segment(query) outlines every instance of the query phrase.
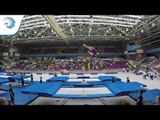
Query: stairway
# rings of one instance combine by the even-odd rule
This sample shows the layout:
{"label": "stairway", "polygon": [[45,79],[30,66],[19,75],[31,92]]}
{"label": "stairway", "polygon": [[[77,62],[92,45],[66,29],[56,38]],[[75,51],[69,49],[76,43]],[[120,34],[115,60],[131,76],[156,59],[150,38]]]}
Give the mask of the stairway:
{"label": "stairway", "polygon": [[1,60],[0,61],[1,62],[3,66],[9,66],[9,63],[5,62],[7,61]]}

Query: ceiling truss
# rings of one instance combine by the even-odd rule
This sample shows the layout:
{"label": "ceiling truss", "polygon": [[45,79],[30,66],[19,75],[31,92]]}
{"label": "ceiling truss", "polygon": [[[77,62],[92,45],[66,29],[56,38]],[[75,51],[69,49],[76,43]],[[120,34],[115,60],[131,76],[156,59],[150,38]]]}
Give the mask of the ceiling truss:
{"label": "ceiling truss", "polygon": [[[141,42],[151,35],[155,26],[157,26],[156,31],[160,31],[160,16],[158,15],[57,15],[53,16],[51,15],[55,20],[60,29],[62,30],[63,36],[67,36],[64,38],[67,38],[68,42],[74,41],[83,40],[87,42],[87,40],[92,40],[96,41],[105,40],[107,41],[112,40],[133,40]],[[51,26],[48,21],[47,21],[43,15],[25,15],[22,21],[20,28],[18,32],[15,36],[10,36],[0,37],[0,39],[5,41],[9,40],[10,40],[14,41],[11,43],[15,44],[18,43],[23,42],[25,43],[34,41],[39,42],[48,40],[49,41],[63,41],[64,39],[61,35],[57,33],[56,29],[52,28],[56,26]],[[1,43],[5,44],[5,42]]]}

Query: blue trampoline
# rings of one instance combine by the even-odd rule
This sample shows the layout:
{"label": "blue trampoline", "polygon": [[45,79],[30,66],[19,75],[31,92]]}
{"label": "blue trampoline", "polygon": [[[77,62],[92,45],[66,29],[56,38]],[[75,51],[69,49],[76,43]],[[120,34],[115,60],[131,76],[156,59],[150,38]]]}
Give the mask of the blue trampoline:
{"label": "blue trampoline", "polygon": [[[14,75],[13,78],[17,80],[21,80],[21,75]],[[23,75],[24,80],[26,78],[30,78],[32,76],[27,75]]]}
{"label": "blue trampoline", "polygon": [[23,93],[27,94],[31,94],[43,96],[49,96],[47,97],[51,96],[57,92],[61,86],[61,84],[56,83],[52,83],[44,82],[46,83],[41,83],[33,84],[29,86],[25,86],[27,87],[23,89],[22,92]]}
{"label": "blue trampoline", "polygon": [[0,79],[7,79],[13,76],[4,75],[0,75]]}
{"label": "blue trampoline", "polygon": [[[13,87],[16,96],[15,103],[17,105],[23,105],[27,104],[35,99],[39,96],[49,97],[58,98],[75,98],[73,99],[80,98],[98,98],[111,97],[116,96],[129,94],[131,93],[135,93],[141,90],[143,91],[147,91],[143,88],[145,85],[137,82],[133,82],[127,83],[122,82],[120,78],[113,76],[100,76],[98,77],[100,81],[95,81],[87,82],[87,84],[83,84],[80,82],[72,82],[74,81],[68,82],[69,78],[70,77],[64,76],[59,76],[57,77],[53,77],[47,80],[47,82],[39,83],[39,81],[36,81],[24,87]],[[85,88],[102,87],[102,86],[108,88],[110,92],[107,93],[107,92],[99,94],[56,94],[58,90],[62,87],[77,88],[81,88],[81,89]],[[7,100],[11,100],[10,99],[8,92],[1,94],[1,95],[7,98]],[[0,87],[1,90],[8,91],[8,86],[2,85]],[[1,82],[1,78],[0,80],[0,84],[4,83],[5,82],[9,82],[8,78],[4,79]],[[11,76],[14,77],[16,79],[20,79],[21,76],[14,75],[16,76]],[[112,77],[114,77],[115,83],[107,82],[108,81],[112,81]],[[29,77],[31,76],[24,76],[24,78]],[[159,92],[158,90],[156,95],[160,93]],[[25,81],[29,83],[31,82],[29,81]],[[154,98],[155,101],[155,97],[151,97]]]}
{"label": "blue trampoline", "polygon": [[65,76],[60,76],[62,77],[58,76],[57,77],[53,77],[49,79],[45,80],[48,82],[67,82],[69,79],[69,77]]}
{"label": "blue trampoline", "polygon": [[109,94],[79,94],[81,95],[74,94],[76,95],[72,94],[71,95],[69,94],[56,94],[51,97],[58,98],[99,98],[108,97],[112,97],[116,95],[112,93]]}
{"label": "blue trampoline", "polygon": [[116,82],[114,83],[110,83],[106,84],[106,87],[112,92],[117,95],[125,95],[131,93],[135,93],[140,91],[144,91],[144,92],[147,90],[142,87],[141,86],[145,85],[137,82],[129,82],[131,83],[123,82]]}
{"label": "blue trampoline", "polygon": [[112,81],[113,77],[114,77],[114,80],[117,81],[121,81],[121,79],[120,78],[113,76],[99,76],[98,79],[103,82],[108,81]]}
{"label": "blue trampoline", "polygon": [[90,81],[86,83],[78,82],[70,82],[62,83],[63,88],[64,86],[77,87],[91,87],[100,86],[104,86],[107,84],[100,81],[91,81],[93,82]]}
{"label": "blue trampoline", "polygon": [[6,75],[8,74],[4,72],[0,72],[0,75]]}
{"label": "blue trampoline", "polygon": [[[11,82],[15,82],[16,80],[20,81],[21,79],[21,75],[12,75],[14,76],[10,75],[11,76],[5,75],[0,75],[0,79],[7,79]],[[23,75],[23,78],[29,78],[31,76],[25,75]]]}

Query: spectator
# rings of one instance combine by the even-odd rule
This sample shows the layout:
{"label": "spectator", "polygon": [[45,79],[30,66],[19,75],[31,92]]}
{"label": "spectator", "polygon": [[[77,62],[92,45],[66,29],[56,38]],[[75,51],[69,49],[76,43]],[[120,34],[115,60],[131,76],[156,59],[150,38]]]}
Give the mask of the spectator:
{"label": "spectator", "polygon": [[143,105],[143,94],[142,96],[143,92],[144,91],[139,91],[139,96],[137,101],[137,105]]}
{"label": "spectator", "polygon": [[31,72],[31,82],[33,82],[33,74]]}
{"label": "spectator", "polygon": [[160,96],[159,94],[156,98],[156,105],[160,105]]}
{"label": "spectator", "polygon": [[130,82],[130,80],[128,76],[127,78],[127,82]]}
{"label": "spectator", "polygon": [[40,83],[42,83],[42,77],[40,77]]}
{"label": "spectator", "polygon": [[152,81],[154,77],[154,73],[152,72],[150,72],[150,77]]}
{"label": "spectator", "polygon": [[143,79],[146,79],[146,73],[148,73],[144,71],[142,72],[143,76]]}
{"label": "spectator", "polygon": [[113,76],[112,78],[112,83],[116,82],[115,81],[115,78]]}
{"label": "spectator", "polygon": [[139,91],[139,98],[143,100],[143,91]]}
{"label": "spectator", "polygon": [[23,87],[24,85],[24,79],[22,74],[21,76],[21,81]]}
{"label": "spectator", "polygon": [[125,68],[123,68],[123,74],[125,72]]}
{"label": "spectator", "polygon": [[0,97],[0,105],[8,105],[7,99],[4,97]]}
{"label": "spectator", "polygon": [[57,73],[55,71],[54,77],[57,77]]}
{"label": "spectator", "polygon": [[142,100],[138,98],[137,102],[135,103],[138,105],[143,105],[143,101]]}
{"label": "spectator", "polygon": [[13,92],[12,86],[13,85],[9,84],[9,93],[12,104],[14,105],[14,101],[15,97],[14,90]]}

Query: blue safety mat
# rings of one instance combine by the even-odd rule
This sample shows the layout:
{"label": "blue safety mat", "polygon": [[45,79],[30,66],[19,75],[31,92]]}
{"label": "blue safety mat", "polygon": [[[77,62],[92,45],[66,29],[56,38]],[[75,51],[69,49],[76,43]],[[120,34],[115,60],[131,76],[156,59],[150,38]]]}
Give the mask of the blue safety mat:
{"label": "blue safety mat", "polygon": [[59,76],[57,77],[53,77],[49,79],[45,80],[48,82],[61,82],[59,81],[63,82],[67,82],[69,79],[69,77],[65,76],[60,76],[62,77]]}
{"label": "blue safety mat", "polygon": [[0,79],[0,84],[6,83],[10,81],[7,79]]}
{"label": "blue safety mat", "polygon": [[141,91],[146,91],[146,89],[145,89],[142,87],[141,87],[143,84],[136,82],[128,82],[130,83],[124,82],[117,82],[113,83],[110,83],[106,84],[106,87],[112,92],[117,95],[125,95],[131,93],[135,93]]}
{"label": "blue safety mat", "polygon": [[[38,96],[39,95],[34,95],[24,94],[20,92],[23,90],[23,87],[13,87],[13,90],[15,94],[15,105],[25,105],[36,99]],[[1,98],[2,96],[5,97],[9,102],[10,100],[10,96],[9,95],[7,85],[6,87],[6,91],[7,89],[6,93],[0,94]]]}
{"label": "blue safety mat", "polygon": [[147,85],[137,82],[129,82],[132,84],[142,87],[147,87]]}
{"label": "blue safety mat", "polygon": [[[159,94],[160,96],[160,89],[153,89],[151,90],[147,90],[147,91],[143,93],[143,102],[146,103],[144,102],[149,102],[153,104],[157,103],[156,102],[156,98]],[[133,99],[137,101],[137,100],[139,96],[139,94],[137,93],[132,93],[128,95],[133,98]]]}
{"label": "blue safety mat", "polygon": [[40,83],[40,80],[33,80],[33,82],[30,81],[32,80],[24,80],[24,83],[29,84],[35,84]]}
{"label": "blue safety mat", "polygon": [[99,75],[98,79],[103,82],[106,81],[112,81],[112,78],[114,77],[114,80],[117,81],[121,81],[121,79],[120,78],[113,76],[100,76]]}
{"label": "blue safety mat", "polygon": [[74,94],[56,94],[51,97],[58,98],[99,98],[108,97],[112,97],[116,95],[112,93],[108,94],[78,94],[80,95]]}
{"label": "blue safety mat", "polygon": [[23,93],[27,94],[31,94],[43,96],[51,96],[57,92],[61,86],[61,84],[57,83],[51,83],[46,82],[42,83],[32,84],[28,86],[25,86],[27,87],[23,89],[22,92]]}

